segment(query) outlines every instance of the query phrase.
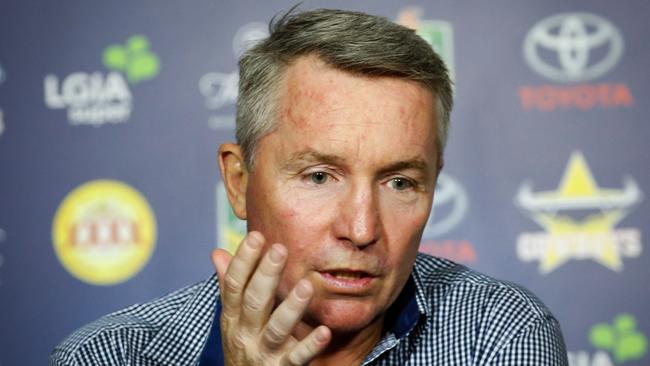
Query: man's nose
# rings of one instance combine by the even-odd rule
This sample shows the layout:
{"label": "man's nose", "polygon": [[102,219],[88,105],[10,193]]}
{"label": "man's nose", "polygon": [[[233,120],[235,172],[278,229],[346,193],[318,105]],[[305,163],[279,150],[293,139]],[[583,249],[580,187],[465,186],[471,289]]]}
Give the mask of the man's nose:
{"label": "man's nose", "polygon": [[376,193],[372,188],[366,185],[357,184],[352,186],[340,203],[341,210],[336,219],[336,234],[338,239],[349,242],[355,246],[361,248],[373,244],[378,241],[381,234],[381,223],[379,207],[377,200]]}

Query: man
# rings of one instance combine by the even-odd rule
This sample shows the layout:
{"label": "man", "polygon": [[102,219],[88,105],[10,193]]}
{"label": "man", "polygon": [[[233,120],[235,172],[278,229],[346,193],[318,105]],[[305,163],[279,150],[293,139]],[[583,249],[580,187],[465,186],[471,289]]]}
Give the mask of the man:
{"label": "man", "polygon": [[56,349],[51,360],[54,365],[362,365],[567,365],[566,353],[558,323],[540,301],[521,287],[486,277],[454,263],[418,253],[419,242],[431,208],[437,176],[443,165],[443,154],[452,103],[450,82],[442,60],[413,31],[377,17],[338,10],[319,10],[285,15],[273,25],[270,37],[246,52],[240,61],[240,91],[237,116],[237,144],[224,143],[219,150],[219,162],[230,202],[237,216],[247,220],[249,232],[234,257],[220,249],[212,254],[218,277],[147,304],[131,307],[103,318],[75,333]]}

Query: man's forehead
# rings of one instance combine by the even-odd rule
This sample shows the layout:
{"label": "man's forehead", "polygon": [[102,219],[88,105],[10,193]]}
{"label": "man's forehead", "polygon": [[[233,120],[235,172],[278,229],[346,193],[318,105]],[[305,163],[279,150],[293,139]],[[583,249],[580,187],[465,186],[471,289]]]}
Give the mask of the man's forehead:
{"label": "man's forehead", "polygon": [[[367,88],[369,84],[377,85],[384,93],[394,89],[403,95],[408,95],[409,101],[418,107],[411,111],[428,112],[435,117],[437,107],[436,98],[430,90],[418,82],[395,76],[375,75],[370,75],[344,70],[329,64],[313,53],[300,57],[290,64],[283,74],[279,92],[279,100],[285,104],[285,108],[291,107],[296,98],[303,100],[309,98],[319,103],[335,102],[334,98],[339,97],[338,102],[349,102],[345,98],[345,94],[359,91],[353,87]],[[400,88],[395,88],[396,84]]]}
{"label": "man's forehead", "polygon": [[436,165],[435,127],[436,121],[435,104],[430,91],[415,82],[393,77],[378,77],[362,76],[336,69],[313,56],[302,56],[286,70],[278,98],[279,106],[277,123],[272,135],[278,149],[284,150],[282,161],[291,164],[315,161],[340,165],[353,163],[352,159],[374,160],[375,165],[387,166],[399,162],[411,162],[403,165],[419,169],[426,165]]}

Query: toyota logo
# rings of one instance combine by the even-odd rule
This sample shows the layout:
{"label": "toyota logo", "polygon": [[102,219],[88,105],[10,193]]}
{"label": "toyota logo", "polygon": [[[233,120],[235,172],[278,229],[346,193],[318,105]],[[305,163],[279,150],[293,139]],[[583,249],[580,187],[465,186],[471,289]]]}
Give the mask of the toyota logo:
{"label": "toyota logo", "polygon": [[563,13],[546,18],[537,23],[528,33],[524,42],[524,56],[531,68],[544,77],[560,82],[577,82],[590,80],[603,75],[616,65],[623,53],[624,43],[620,32],[613,24],[601,17],[586,13]]}

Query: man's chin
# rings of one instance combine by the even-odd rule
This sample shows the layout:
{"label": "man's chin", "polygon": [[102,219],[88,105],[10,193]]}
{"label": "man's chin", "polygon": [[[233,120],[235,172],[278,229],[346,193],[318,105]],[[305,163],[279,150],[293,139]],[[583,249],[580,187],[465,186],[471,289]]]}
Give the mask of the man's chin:
{"label": "man's chin", "polygon": [[304,319],[310,326],[326,325],[334,334],[344,334],[357,333],[366,328],[377,319],[380,313],[374,304],[356,300],[324,300],[311,303],[309,307]]}

